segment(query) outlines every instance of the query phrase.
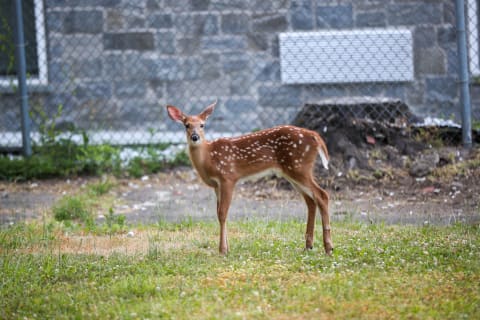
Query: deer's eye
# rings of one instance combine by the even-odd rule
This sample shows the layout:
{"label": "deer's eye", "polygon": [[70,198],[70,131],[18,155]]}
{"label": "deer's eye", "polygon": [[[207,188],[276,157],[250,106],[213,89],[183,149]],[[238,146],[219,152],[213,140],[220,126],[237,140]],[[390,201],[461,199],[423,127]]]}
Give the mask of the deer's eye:
{"label": "deer's eye", "polygon": [[190,124],[188,123],[184,125],[186,126],[185,127],[188,129],[190,128]]}
{"label": "deer's eye", "polygon": [[200,124],[200,127],[203,128],[204,128],[204,124]]}

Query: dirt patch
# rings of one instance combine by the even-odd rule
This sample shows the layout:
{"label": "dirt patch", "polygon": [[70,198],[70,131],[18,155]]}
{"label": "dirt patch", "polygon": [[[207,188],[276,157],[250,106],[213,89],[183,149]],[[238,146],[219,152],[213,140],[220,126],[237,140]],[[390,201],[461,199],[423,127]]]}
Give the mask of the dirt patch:
{"label": "dirt patch", "polygon": [[[319,183],[329,191],[331,197],[330,208],[332,220],[353,219],[372,222],[429,224],[449,224],[457,222],[480,223],[480,203],[478,195],[480,191],[480,166],[475,166],[475,161],[480,161],[480,151],[476,149],[454,164],[444,166],[445,172],[441,170],[422,178],[413,177],[403,170],[393,170],[378,177],[358,171],[330,174],[322,171],[317,174]],[[148,224],[162,221],[207,220],[216,221],[215,196],[213,190],[205,186],[190,168],[180,168],[173,171],[136,179],[119,179],[109,196],[114,198],[113,213],[125,215],[129,224]],[[54,202],[62,196],[79,192],[88,184],[99,181],[99,178],[77,178],[68,180],[50,180],[25,183],[0,183],[0,223],[4,225],[14,223],[19,220],[40,218],[51,215],[50,209]],[[237,186],[229,216],[229,220],[248,219],[305,219],[306,208],[301,197],[282,180],[272,179],[265,179],[256,183],[244,183]],[[99,211],[95,213],[100,222],[108,212]],[[84,244],[89,239],[82,239]]]}

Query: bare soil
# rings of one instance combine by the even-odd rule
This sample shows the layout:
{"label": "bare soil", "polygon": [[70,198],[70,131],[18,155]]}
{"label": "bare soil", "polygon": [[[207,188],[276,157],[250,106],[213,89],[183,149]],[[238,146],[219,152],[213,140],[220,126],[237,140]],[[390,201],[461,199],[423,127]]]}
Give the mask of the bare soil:
{"label": "bare soil", "polygon": [[[332,169],[328,172],[318,172],[317,177],[318,183],[330,192],[330,213],[333,221],[349,219],[371,222],[427,224],[480,223],[480,167],[475,165],[480,158],[480,151],[475,149],[445,166],[436,168],[433,172],[425,177],[414,177],[404,168],[397,168],[386,161],[376,161],[375,165],[382,170],[371,171],[353,170],[344,172],[333,163]],[[114,213],[125,215],[128,223],[155,223],[160,221],[205,220],[216,220],[215,197],[213,190],[204,185],[190,168],[179,168],[170,172],[156,174],[138,179],[116,179],[116,185],[110,193]],[[100,178],[78,177],[78,178],[35,181],[20,183],[0,182],[0,225],[11,224],[21,220],[38,219],[50,216],[52,205],[63,196],[79,193],[87,184],[96,182]],[[274,179],[265,179],[255,183],[247,182],[238,184],[228,219],[250,219],[254,218],[271,219],[305,219],[306,208],[301,197],[282,180]],[[95,213],[100,221],[108,212],[104,207]]]}

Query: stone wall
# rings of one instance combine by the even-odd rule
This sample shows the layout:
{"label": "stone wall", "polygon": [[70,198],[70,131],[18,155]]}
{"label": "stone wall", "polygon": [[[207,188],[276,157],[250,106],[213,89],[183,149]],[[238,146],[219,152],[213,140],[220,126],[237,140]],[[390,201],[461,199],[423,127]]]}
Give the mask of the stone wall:
{"label": "stone wall", "polygon": [[[457,55],[454,21],[454,3],[449,0],[349,0],[110,0],[44,0],[45,8],[49,69],[49,84],[47,89],[37,95],[39,103],[52,115],[60,103],[64,109],[62,121],[72,122],[78,127],[108,130],[136,130],[140,128],[152,128],[156,130],[178,130],[178,125],[167,119],[163,106],[168,103],[184,107],[187,112],[195,112],[218,98],[220,103],[210,124],[218,131],[245,131],[291,121],[305,102],[316,102],[325,98],[364,96],[397,98],[409,105],[417,114],[448,117],[459,114],[459,94],[457,82]],[[316,85],[282,85],[280,78],[278,32],[362,28],[409,28],[413,34],[415,81],[407,83],[363,83]]]}

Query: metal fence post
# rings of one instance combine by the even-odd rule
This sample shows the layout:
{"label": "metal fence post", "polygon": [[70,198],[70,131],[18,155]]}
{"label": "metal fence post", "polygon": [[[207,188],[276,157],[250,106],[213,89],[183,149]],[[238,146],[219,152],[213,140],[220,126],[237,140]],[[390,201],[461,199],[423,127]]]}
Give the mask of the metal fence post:
{"label": "metal fence post", "polygon": [[455,6],[456,14],[457,44],[458,49],[459,69],[458,71],[461,94],[462,116],[462,140],[464,147],[468,148],[472,146],[471,107],[470,100],[468,67],[465,22],[465,13],[464,0],[456,0]]}
{"label": "metal fence post", "polygon": [[30,124],[27,87],[26,82],[26,64],[25,51],[24,30],[23,25],[22,4],[21,0],[15,0],[15,19],[16,23],[15,34],[15,56],[17,68],[18,88],[19,97],[21,102],[21,117],[22,139],[22,153],[27,157],[31,155]]}

